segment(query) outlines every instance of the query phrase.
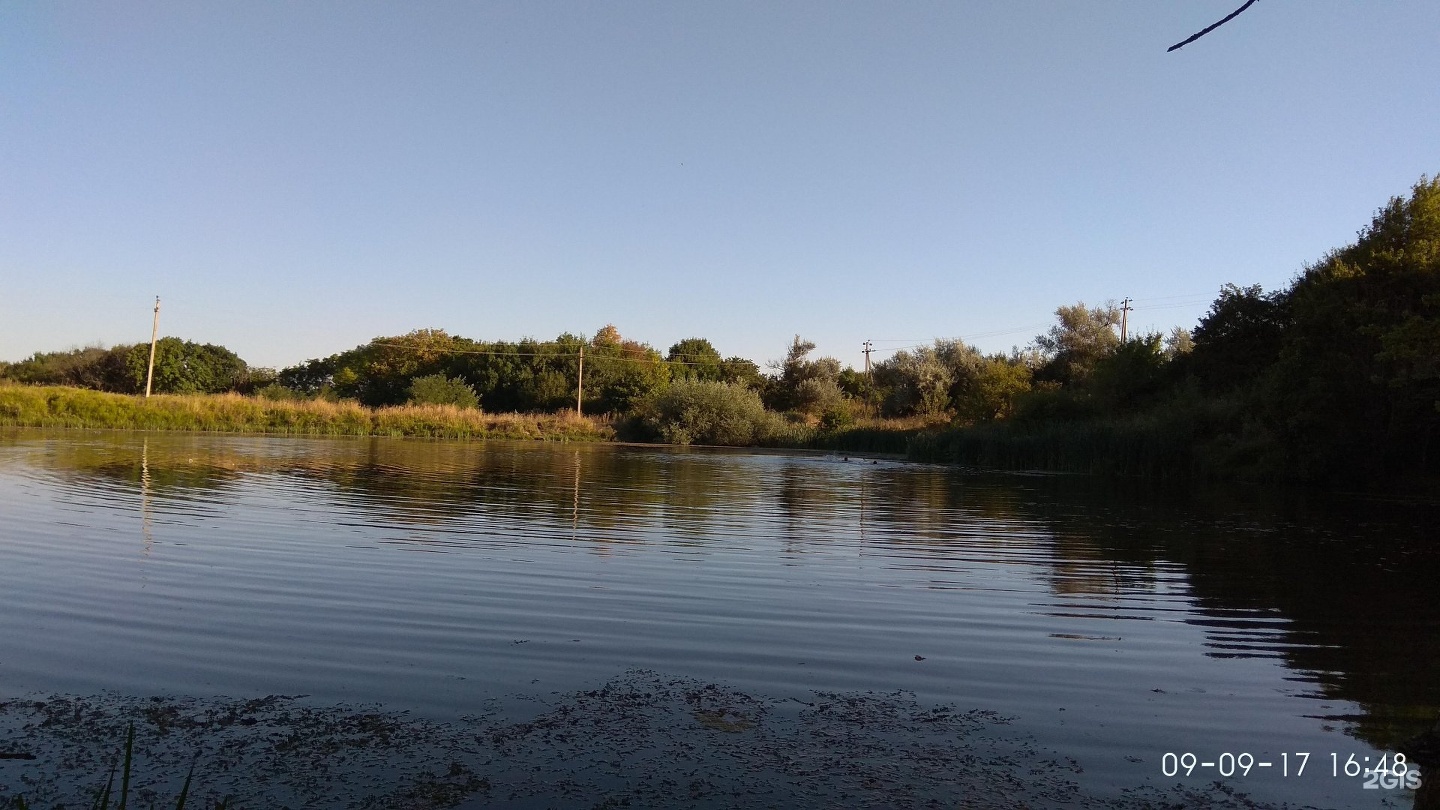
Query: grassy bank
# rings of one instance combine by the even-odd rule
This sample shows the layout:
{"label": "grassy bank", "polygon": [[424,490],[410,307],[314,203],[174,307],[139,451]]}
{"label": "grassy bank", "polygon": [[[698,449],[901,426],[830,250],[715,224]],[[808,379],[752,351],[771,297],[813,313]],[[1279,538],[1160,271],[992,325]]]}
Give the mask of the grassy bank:
{"label": "grassy bank", "polygon": [[0,426],[138,430],[167,430],[296,435],[381,436],[465,439],[517,439],[567,441],[601,441],[614,439],[614,430],[603,420],[566,414],[491,414],[449,406],[405,406],[371,409],[352,402],[302,401],[277,401],[237,395],[156,395],[149,399],[68,387],[0,385]]}

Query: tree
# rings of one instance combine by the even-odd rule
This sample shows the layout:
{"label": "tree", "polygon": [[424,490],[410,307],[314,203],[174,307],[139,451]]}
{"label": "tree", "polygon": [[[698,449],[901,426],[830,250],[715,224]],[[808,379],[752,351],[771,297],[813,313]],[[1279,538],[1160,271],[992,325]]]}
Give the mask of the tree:
{"label": "tree", "polygon": [[585,390],[587,410],[608,413],[619,413],[629,411],[634,403],[665,389],[671,382],[671,368],[657,350],[646,344],[623,338],[616,327],[608,325],[599,331],[586,352]]}
{"label": "tree", "polygon": [[1096,407],[1105,412],[1123,412],[1140,410],[1151,405],[1162,390],[1166,380],[1165,373],[1168,360],[1164,352],[1162,336],[1158,333],[1149,333],[1128,340],[1095,364],[1085,386]]}
{"label": "tree", "polygon": [[885,394],[881,411],[888,416],[902,417],[915,415],[936,416],[945,414],[950,405],[950,390],[955,381],[953,373],[934,348],[922,347],[913,351],[899,351],[887,359],[876,364],[873,371],[877,385]]}
{"label": "tree", "polygon": [[441,405],[451,405],[464,409],[479,409],[480,400],[475,391],[460,378],[448,378],[442,374],[436,374],[415,378],[411,383],[409,391],[409,403],[414,404]]}
{"label": "tree", "polygon": [[971,422],[1009,418],[1014,412],[1017,400],[1031,390],[1032,369],[1018,353],[1009,357],[999,354],[985,357],[977,375],[952,401],[958,417]]}
{"label": "tree", "polygon": [[1112,303],[1090,309],[1083,303],[1078,302],[1072,306],[1062,306],[1056,309],[1057,324],[1045,334],[1036,337],[1034,343],[1046,358],[1046,364],[1036,376],[1041,379],[1070,384],[1085,379],[1098,361],[1118,348],[1121,342],[1115,330],[1121,319],[1120,309]]}
{"label": "tree", "polygon": [[737,384],[758,391],[764,390],[766,379],[761,373],[759,366],[750,360],[736,356],[732,356],[724,361],[721,370],[721,381],[731,384]]}
{"label": "tree", "polygon": [[1440,436],[1440,380],[1434,376],[1435,338],[1440,330],[1440,179],[1420,178],[1408,198],[1395,197],[1379,210],[1354,244],[1334,252],[1306,270],[1288,291],[1289,319],[1278,359],[1267,377],[1266,399],[1271,425],[1279,431],[1295,465],[1313,477],[1388,473],[1398,469],[1435,469],[1440,466],[1434,447]]}
{"label": "tree", "polygon": [[1182,327],[1176,326],[1166,337],[1164,343],[1166,356],[1170,361],[1189,354],[1193,351],[1194,345],[1192,333]]}
{"label": "tree", "polygon": [[723,381],[726,377],[723,357],[707,339],[693,337],[679,341],[670,347],[666,356],[667,362],[671,363],[671,374],[673,379]]}
{"label": "tree", "polygon": [[1261,372],[1270,367],[1279,356],[1289,318],[1289,300],[1284,292],[1264,293],[1260,284],[1243,288],[1227,283],[1194,331],[1188,367],[1207,389],[1214,391],[1228,391],[1254,382]]}
{"label": "tree", "polygon": [[[225,347],[212,344],[199,344],[167,336],[156,343],[152,391],[159,393],[187,394],[204,393],[220,393],[234,390],[244,379],[248,366],[243,360]],[[127,353],[125,360],[131,383],[137,391],[144,391],[149,361],[149,348],[138,347]]]}
{"label": "tree", "polygon": [[121,345],[107,350],[101,347],[87,347],[66,352],[36,353],[25,360],[7,365],[1,376],[28,384],[63,385],[122,393],[134,393],[136,389],[127,362],[128,355],[135,347]]}
{"label": "tree", "polygon": [[779,368],[780,376],[766,393],[766,404],[778,411],[794,410],[811,415],[817,415],[844,395],[839,388],[841,367],[838,360],[827,356],[811,361],[808,354],[815,349],[815,344],[796,335]]}

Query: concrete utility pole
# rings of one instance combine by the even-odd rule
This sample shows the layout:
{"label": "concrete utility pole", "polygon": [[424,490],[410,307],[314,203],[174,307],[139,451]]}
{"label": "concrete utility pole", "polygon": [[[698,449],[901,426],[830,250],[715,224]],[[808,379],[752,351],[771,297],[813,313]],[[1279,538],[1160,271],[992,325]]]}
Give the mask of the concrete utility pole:
{"label": "concrete utility pole", "polygon": [[582,343],[579,352],[579,363],[577,381],[577,406],[576,411],[578,416],[582,415],[583,383],[583,367],[584,347]]}
{"label": "concrete utility pole", "polygon": [[155,302],[152,329],[152,338],[150,348],[145,395],[146,400],[150,397],[151,393],[153,377],[153,371],[158,333],[158,317],[160,309],[160,299],[157,295]]}
{"label": "concrete utility pole", "polygon": [[865,356],[866,390],[866,403],[867,409],[873,412],[874,408],[873,397],[873,378],[871,360],[870,356],[873,351],[871,340],[866,340],[863,344],[864,347],[863,352]]}
{"label": "concrete utility pole", "polygon": [[1131,304],[1131,300],[1127,296],[1122,302],[1121,310],[1122,314],[1121,331],[1121,335],[1122,343],[1127,342],[1128,338],[1127,328],[1128,324],[1128,312],[1132,310]]}

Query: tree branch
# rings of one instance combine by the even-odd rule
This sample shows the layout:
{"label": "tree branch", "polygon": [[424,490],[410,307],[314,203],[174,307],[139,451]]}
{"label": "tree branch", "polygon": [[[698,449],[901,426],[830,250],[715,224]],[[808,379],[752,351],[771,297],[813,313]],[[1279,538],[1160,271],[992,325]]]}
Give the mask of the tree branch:
{"label": "tree branch", "polygon": [[1247,0],[1243,5],[1222,19],[1184,40],[1168,48],[1167,53],[1177,50],[1190,43],[1195,41],[1228,22],[1250,7],[1257,0]]}

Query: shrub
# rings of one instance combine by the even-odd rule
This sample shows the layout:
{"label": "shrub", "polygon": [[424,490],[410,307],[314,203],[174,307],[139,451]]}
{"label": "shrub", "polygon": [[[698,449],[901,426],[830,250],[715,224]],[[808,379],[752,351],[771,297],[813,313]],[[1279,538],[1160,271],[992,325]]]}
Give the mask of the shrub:
{"label": "shrub", "polygon": [[848,400],[840,400],[828,405],[821,415],[819,423],[820,428],[825,431],[836,431],[851,427],[855,422],[854,408]]}
{"label": "shrub", "polygon": [[415,378],[411,383],[409,390],[409,403],[417,405],[451,405],[464,409],[479,409],[479,398],[473,389],[462,380],[457,378],[448,378],[440,374]]}
{"label": "shrub", "polygon": [[278,383],[274,382],[254,390],[254,396],[271,401],[298,401],[306,398],[301,392],[286,387]]}
{"label": "shrub", "polygon": [[675,381],[668,390],[645,401],[636,413],[643,431],[652,437],[674,444],[702,444],[744,446],[788,440],[794,430],[778,415],[766,410],[758,393],[741,385],[707,381]]}

